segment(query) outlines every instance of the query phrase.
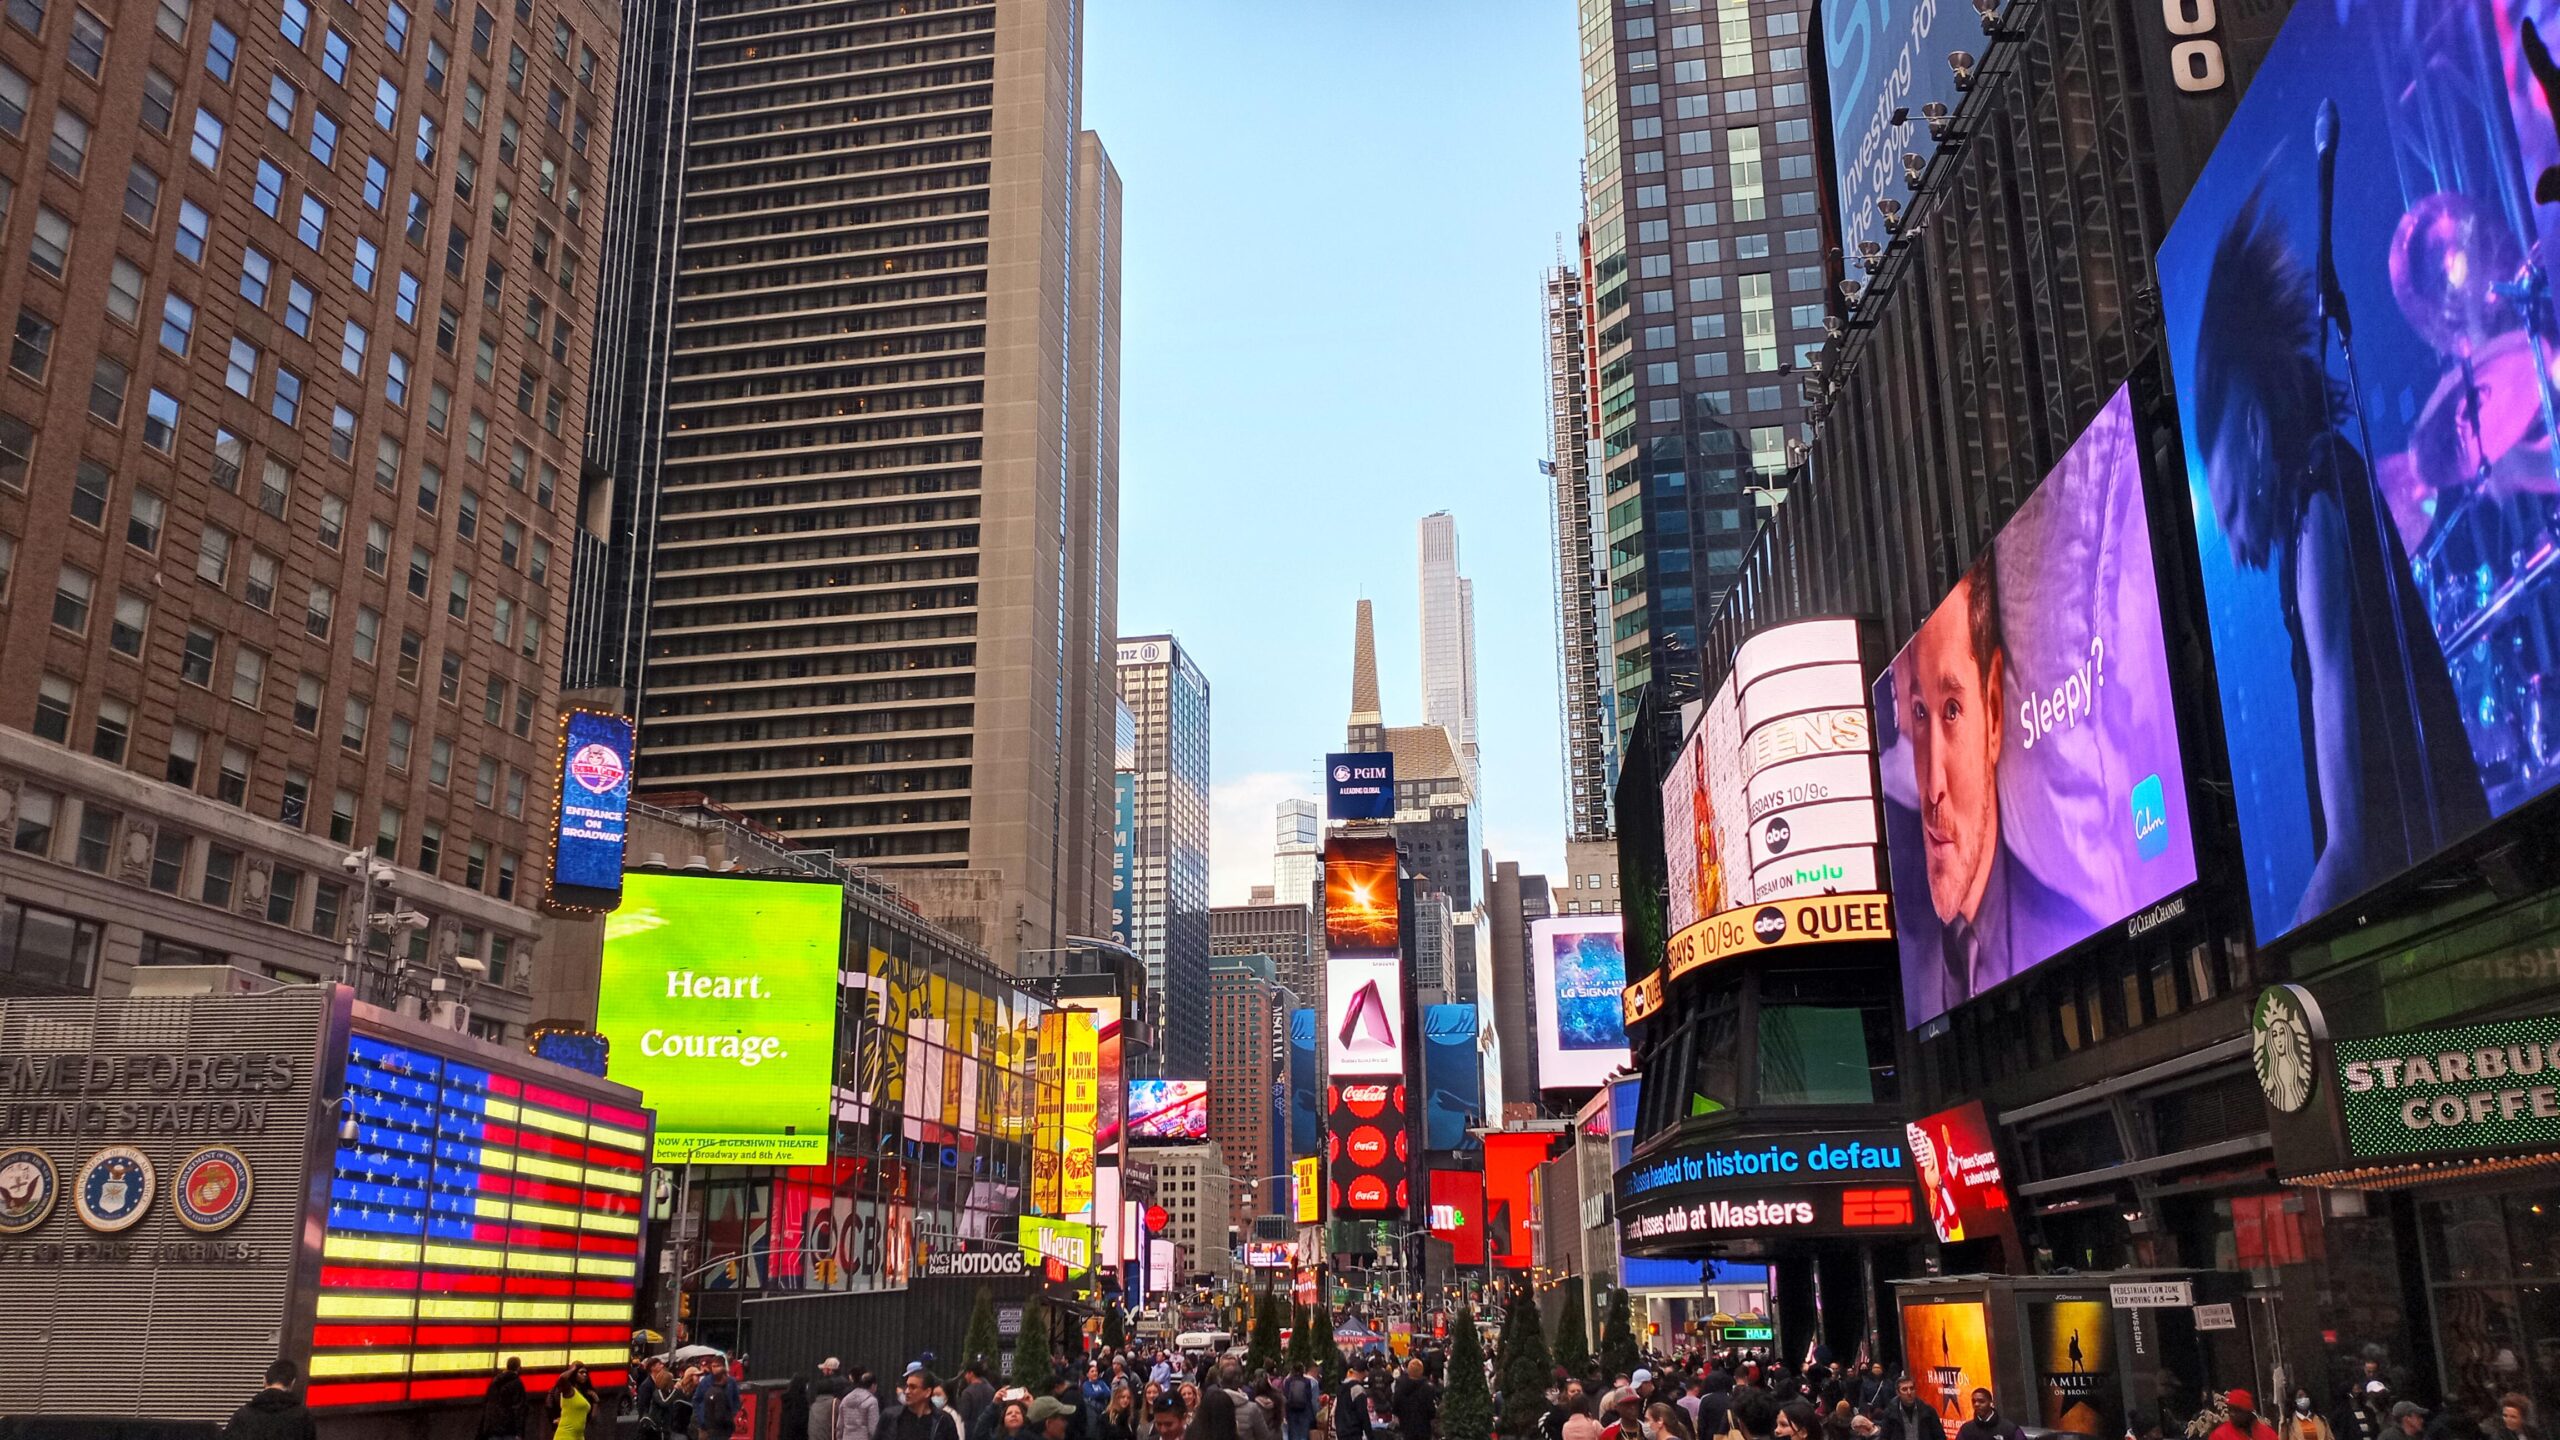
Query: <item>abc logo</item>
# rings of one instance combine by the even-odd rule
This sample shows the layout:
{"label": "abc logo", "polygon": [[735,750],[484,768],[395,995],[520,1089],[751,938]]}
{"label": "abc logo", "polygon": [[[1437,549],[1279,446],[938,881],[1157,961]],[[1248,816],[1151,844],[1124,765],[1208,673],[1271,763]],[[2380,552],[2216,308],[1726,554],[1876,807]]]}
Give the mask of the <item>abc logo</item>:
{"label": "abc logo", "polygon": [[1752,923],[1753,934],[1762,944],[1773,944],[1783,938],[1787,932],[1788,922],[1784,911],[1776,906],[1766,906],[1755,913]]}
{"label": "abc logo", "polygon": [[1776,817],[1769,822],[1764,831],[1765,848],[1772,855],[1783,854],[1791,840],[1791,828],[1783,817]]}

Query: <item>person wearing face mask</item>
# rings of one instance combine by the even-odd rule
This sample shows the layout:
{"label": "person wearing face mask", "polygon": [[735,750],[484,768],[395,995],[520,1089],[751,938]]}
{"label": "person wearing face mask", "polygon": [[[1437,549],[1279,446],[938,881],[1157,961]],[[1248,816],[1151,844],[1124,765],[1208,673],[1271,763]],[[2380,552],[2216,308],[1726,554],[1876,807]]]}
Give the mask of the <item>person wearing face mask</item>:
{"label": "person wearing face mask", "polygon": [[2317,1414],[2312,1396],[2307,1391],[2296,1389],[2292,1409],[2285,1417],[2278,1431],[2280,1440],[2336,1440],[2335,1434],[2328,1422]]}
{"label": "person wearing face mask", "polygon": [[2025,1440],[2024,1432],[2000,1413],[1993,1392],[1986,1387],[1976,1387],[1971,1394],[1972,1416],[1957,1432],[1956,1440]]}
{"label": "person wearing face mask", "polygon": [[2226,1393],[2224,1403],[2230,1417],[2212,1431],[2209,1440],[2277,1440],[2275,1430],[2257,1415],[2253,1396],[2249,1392],[2235,1389]]}

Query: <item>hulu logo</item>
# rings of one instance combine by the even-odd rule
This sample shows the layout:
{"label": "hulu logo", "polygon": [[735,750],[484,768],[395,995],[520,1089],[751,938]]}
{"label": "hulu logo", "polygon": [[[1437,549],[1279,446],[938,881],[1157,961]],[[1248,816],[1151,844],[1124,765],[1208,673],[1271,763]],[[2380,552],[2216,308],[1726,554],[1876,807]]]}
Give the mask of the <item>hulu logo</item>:
{"label": "hulu logo", "polygon": [[1816,885],[1840,881],[1845,878],[1845,872],[1837,863],[1825,863],[1814,866],[1799,866],[1793,873],[1791,883],[1795,885]]}

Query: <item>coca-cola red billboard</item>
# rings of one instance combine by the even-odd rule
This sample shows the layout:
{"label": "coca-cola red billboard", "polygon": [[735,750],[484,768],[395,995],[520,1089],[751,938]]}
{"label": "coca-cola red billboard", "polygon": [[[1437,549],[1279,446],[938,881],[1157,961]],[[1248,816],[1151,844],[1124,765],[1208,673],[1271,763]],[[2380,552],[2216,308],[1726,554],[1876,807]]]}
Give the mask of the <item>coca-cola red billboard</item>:
{"label": "coca-cola red billboard", "polygon": [[1326,1088],[1328,1197],[1333,1214],[1372,1218],[1400,1214],[1410,1208],[1411,1141],[1406,1087],[1399,1078],[1339,1080]]}

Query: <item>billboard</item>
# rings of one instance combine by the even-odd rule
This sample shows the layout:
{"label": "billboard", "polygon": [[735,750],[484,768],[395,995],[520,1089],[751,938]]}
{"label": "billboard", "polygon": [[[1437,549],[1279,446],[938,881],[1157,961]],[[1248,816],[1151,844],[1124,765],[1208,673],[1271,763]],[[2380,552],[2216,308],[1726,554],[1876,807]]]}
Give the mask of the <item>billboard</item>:
{"label": "billboard", "polygon": [[1406,1087],[1398,1078],[1338,1079],[1328,1084],[1327,1209],[1343,1218],[1376,1218],[1404,1213],[1410,1207],[1409,1168],[1412,1160]]}
{"label": "billboard", "polygon": [[1537,1169],[1548,1158],[1552,1137],[1544,1133],[1498,1132],[1484,1136],[1483,1172],[1488,1257],[1494,1263],[1509,1269],[1529,1269],[1535,1261],[1533,1232],[1536,1221]]}
{"label": "billboard", "polygon": [[1434,1169],[1429,1176],[1430,1204],[1428,1222],[1432,1236],[1452,1245],[1453,1263],[1464,1266],[1480,1266],[1486,1261],[1486,1232],[1484,1220],[1485,1178],[1479,1171]]}
{"label": "billboard", "polygon": [[[2555,398],[2548,329],[2525,323],[2510,288],[2560,236],[2560,215],[2542,205],[2560,150],[2520,17],[2543,6],[2445,0],[2429,5],[2294,6],[2159,252],[2167,357],[2176,377],[2189,489],[2255,936],[2263,945],[2366,894],[2549,789],[2560,773],[2540,691],[2560,661],[2560,581],[2545,530],[2560,463],[2545,426]],[[2331,256],[2328,306],[2320,304],[2323,238]],[[2340,352],[2352,325],[2354,364]]]}
{"label": "billboard", "polygon": [[1290,1154],[1310,1157],[1323,1151],[1322,1074],[1319,1058],[1318,1029],[1322,1018],[1314,1007],[1299,1007],[1290,1013],[1289,1083],[1290,1087]]}
{"label": "billboard", "polygon": [[1964,101],[1947,58],[1952,52],[1979,52],[1988,46],[1972,7],[1947,0],[1828,0],[1820,8],[1832,111],[1830,121],[1838,175],[1841,253],[1855,262],[1860,241],[1887,242],[1879,200],[1909,200],[1901,158],[1907,152],[1930,156],[1935,147],[1921,108],[1934,101],[1953,111]]}
{"label": "billboard", "polygon": [[1907,1024],[1918,1027],[2196,881],[2197,867],[2129,389],[2120,389],[1874,684]]}
{"label": "billboard", "polygon": [[843,897],[837,882],[635,870],[624,877],[623,905],[606,918],[596,1027],[609,1043],[609,1078],[640,1090],[659,1118],[653,1159],[659,1163],[817,1165],[828,1160]]}
{"label": "billboard", "polygon": [[1251,1269],[1294,1270],[1299,1264],[1299,1247],[1296,1241],[1275,1241],[1249,1240],[1246,1245],[1246,1266]]}
{"label": "billboard", "polygon": [[1394,766],[1392,753],[1334,753],[1326,756],[1327,816],[1334,821],[1393,819],[1396,809]]}
{"label": "billboard", "polygon": [[1062,1189],[1060,1214],[1091,1214],[1095,1201],[1095,1173],[1097,1166],[1096,1129],[1100,1112],[1098,1016],[1085,1011],[1071,1009],[1063,1012],[1065,1043],[1062,1067],[1064,1091],[1062,1105]]}
{"label": "billboard", "polygon": [[1336,837],[1327,841],[1324,858],[1325,938],[1327,953],[1334,956],[1395,954],[1400,946],[1399,861],[1394,839],[1382,836]]}
{"label": "billboard", "polygon": [[1111,928],[1112,938],[1124,947],[1133,944],[1135,814],[1136,778],[1134,771],[1115,771]]}
{"label": "billboard", "polygon": [[1937,1238],[1944,1243],[2004,1236],[2015,1239],[2014,1221],[1988,1119],[1980,1100],[1973,1100],[1906,1125],[1912,1160]]}
{"label": "billboard", "polygon": [[555,904],[609,906],[621,889],[631,787],[634,729],[629,716],[576,708],[564,715],[551,881]]}
{"label": "billboard", "polygon": [[1668,770],[1661,793],[1671,944],[1721,913],[1812,897],[1878,892],[1882,879],[1873,766],[1874,748],[1858,624],[1851,619],[1821,618],[1771,627],[1742,642],[1729,673]]}
{"label": "billboard", "polygon": [[1405,1023],[1399,959],[1392,954],[1379,957],[1347,957],[1337,954],[1327,962],[1326,993],[1328,1075],[1403,1075]]}
{"label": "billboard", "polygon": [[1208,1083],[1196,1080],[1138,1079],[1126,1082],[1128,1129],[1132,1141],[1199,1142],[1208,1138],[1209,1104]]}
{"label": "billboard", "polygon": [[1323,1163],[1320,1156],[1307,1156],[1291,1160],[1293,1187],[1293,1221],[1302,1225],[1322,1223],[1323,1217]]}
{"label": "billboard", "polygon": [[2111,1304],[2102,1300],[2030,1301],[2024,1306],[2039,1406],[2038,1422],[2048,1431],[2111,1440],[2125,1434],[2123,1387],[2115,1352]]}
{"label": "billboard", "polygon": [[1901,1316],[1907,1367],[1921,1400],[1931,1406],[1946,1424],[1959,1426],[1971,1419],[1970,1391],[1977,1386],[1996,1389],[1990,1366],[1984,1306],[1978,1301],[1902,1305]]}
{"label": "billboard", "polygon": [[1116,996],[1100,997],[1076,997],[1063,1002],[1093,1011],[1095,1018],[1098,1070],[1096,1081],[1098,1102],[1094,1136],[1102,1165],[1117,1164],[1126,1122],[1126,1087],[1123,1040],[1122,1000]]}
{"label": "billboard", "polygon": [[1457,1151],[1467,1146],[1469,1128],[1485,1120],[1477,1008],[1474,1004],[1437,1004],[1423,1008],[1424,1149],[1431,1151]]}
{"label": "billboard", "polygon": [[1623,1005],[1626,980],[1621,915],[1609,915],[1542,919],[1531,923],[1531,969],[1537,1014],[1539,1081],[1542,1090],[1593,1089],[1630,1062]]}

